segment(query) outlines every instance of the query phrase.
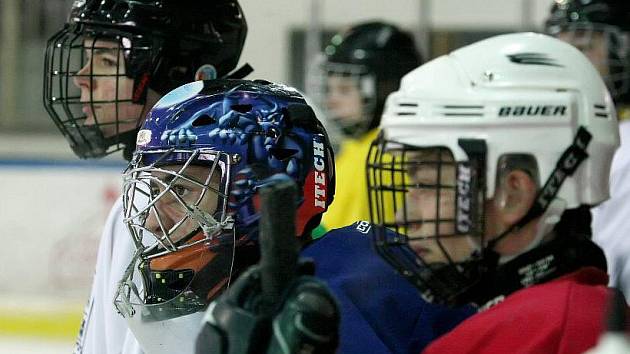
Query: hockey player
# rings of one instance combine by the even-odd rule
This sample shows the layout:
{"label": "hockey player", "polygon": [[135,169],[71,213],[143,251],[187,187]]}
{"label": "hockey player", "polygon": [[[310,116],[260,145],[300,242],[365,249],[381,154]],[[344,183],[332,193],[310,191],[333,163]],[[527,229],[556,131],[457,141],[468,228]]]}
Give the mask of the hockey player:
{"label": "hockey player", "polygon": [[[67,139],[74,152],[81,158],[97,158],[123,149],[126,158],[130,158],[135,146],[136,133],[144,115],[160,97],[172,89],[200,77],[208,78],[225,76],[236,67],[248,28],[237,0],[191,1],[171,1],[87,0],[74,2],[67,24],[48,40],[45,64],[44,103],[50,116]],[[123,223],[122,203],[119,199],[110,213],[100,242],[91,296],[86,308],[75,353],[138,353],[140,349],[124,321],[116,311],[112,303],[118,283],[135,250]]]}
{"label": "hockey player", "polygon": [[191,83],[176,89],[161,99],[152,110],[138,135],[136,154],[125,176],[123,199],[126,221],[138,250],[125,275],[115,304],[147,353],[191,353],[204,309],[243,269],[258,261],[259,186],[269,177],[277,173],[286,173],[301,187],[300,205],[297,211],[296,232],[302,243],[310,240],[310,232],[332,200],[334,192],[334,162],[325,131],[299,93],[294,89],[265,82],[230,80],[210,80]]}
{"label": "hockey player", "polygon": [[325,50],[326,60],[323,66],[326,84],[325,103],[329,118],[341,128],[345,135],[336,158],[338,191],[335,201],[331,206],[330,212],[325,214],[322,224],[327,230],[346,226],[358,220],[368,220],[369,214],[365,182],[364,162],[371,142],[375,138],[386,97],[397,88],[402,76],[421,64],[421,58],[416,49],[412,37],[391,24],[379,22],[368,22],[353,26],[347,30],[335,35]]}
{"label": "hockey player", "polygon": [[[572,46],[548,36],[530,33],[519,33],[494,37],[468,46],[431,61],[403,78],[400,90],[391,95],[381,124],[382,134],[372,147],[368,161],[371,212],[378,224],[393,228],[407,236],[403,239],[416,252],[401,252],[400,241],[390,242],[376,229],[377,247],[431,302],[453,305],[472,302],[482,310],[428,346],[425,353],[582,353],[595,345],[602,328],[602,319],[612,293],[607,287],[606,260],[600,248],[590,240],[590,208],[608,198],[608,172],[614,152],[619,142],[615,108],[603,81],[588,59]],[[387,199],[396,206],[396,210],[387,210]]]}
{"label": "hockey player", "polygon": [[[314,259],[317,264],[316,276],[328,285],[339,302],[341,315],[339,351],[346,353],[400,353],[419,352],[428,342],[451,328],[473,312],[470,308],[453,310],[428,304],[419,297],[416,289],[381,258],[370,245],[370,223],[362,222],[330,232],[311,244],[310,230],[318,225],[322,214],[332,202],[336,177],[332,152],[325,131],[299,93],[291,88],[262,81],[214,80],[187,84],[171,92],[156,104],[138,135],[136,155],[126,175],[124,200],[126,219],[138,250],[122,282],[115,304],[128,321],[136,337],[148,352],[187,352],[194,341],[206,304],[212,300],[248,266],[258,261],[258,223],[260,212],[259,190],[273,174],[284,173],[297,182],[299,201],[296,213],[296,234],[305,248],[302,255]],[[216,317],[235,327],[220,327],[220,334],[232,333],[235,343],[246,344],[251,330],[255,339],[265,341],[269,328],[259,326],[254,315],[234,306]],[[236,288],[233,298],[242,299],[238,294],[257,291],[255,273],[249,272]],[[260,353],[264,349],[251,344]]]}
{"label": "hockey player", "polygon": [[630,224],[628,223],[626,201],[630,192],[630,184],[624,182],[624,177],[630,169],[629,152],[630,147],[627,142],[630,137],[630,74],[630,4],[625,1],[602,0],[586,1],[572,0],[554,3],[550,16],[546,23],[547,32],[577,47],[588,57],[601,74],[615,102],[620,122],[619,127],[621,139],[621,147],[614,157],[610,176],[611,198],[603,204],[592,210],[593,220],[593,240],[603,248],[608,261],[611,285],[619,287],[628,296],[630,291],[630,264],[627,259],[630,252],[630,244],[624,235],[630,230]]}

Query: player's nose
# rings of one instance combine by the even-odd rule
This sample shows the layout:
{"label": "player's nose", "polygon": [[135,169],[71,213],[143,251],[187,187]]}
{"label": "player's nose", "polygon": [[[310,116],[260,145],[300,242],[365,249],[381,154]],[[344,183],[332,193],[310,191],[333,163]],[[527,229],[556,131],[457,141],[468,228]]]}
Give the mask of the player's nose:
{"label": "player's nose", "polygon": [[398,208],[395,213],[395,222],[399,225],[403,225],[407,228],[408,232],[414,232],[422,226],[423,218],[423,213],[421,205],[417,205],[418,201],[415,197],[411,195],[413,192],[407,192],[407,195],[405,195],[404,202],[406,204],[404,208]]}
{"label": "player's nose", "polygon": [[339,100],[337,97],[337,96],[331,94],[326,97],[326,102],[325,100],[326,106],[330,109],[331,109],[335,108],[340,105]]}
{"label": "player's nose", "polygon": [[89,89],[93,84],[92,76],[90,74],[90,67],[89,69],[90,64],[86,62],[86,65],[81,68],[74,76],[73,78],[73,82],[76,87],[81,88]]}
{"label": "player's nose", "polygon": [[145,224],[145,228],[152,232],[152,233],[156,233],[159,229],[159,224],[157,220],[157,216],[152,212],[150,212],[147,217]]}
{"label": "player's nose", "polygon": [[150,209],[145,222],[145,228],[154,234],[158,236],[162,236],[166,234],[168,229],[172,226],[172,223],[168,217],[168,213],[160,212],[160,207],[162,203],[159,199],[151,209]]}

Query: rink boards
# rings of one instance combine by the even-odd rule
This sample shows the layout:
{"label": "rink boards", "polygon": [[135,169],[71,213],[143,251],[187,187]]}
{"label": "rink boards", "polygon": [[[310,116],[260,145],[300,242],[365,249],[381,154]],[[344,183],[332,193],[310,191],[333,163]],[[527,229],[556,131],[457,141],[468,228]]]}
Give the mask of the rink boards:
{"label": "rink boards", "polygon": [[96,162],[84,162],[73,160],[0,159],[0,232],[3,242],[0,252],[0,256],[3,261],[0,273],[0,335],[22,335],[71,339],[76,335],[81,317],[82,308],[88,296],[95,263],[99,238],[111,206],[120,193],[120,174],[125,165],[120,161]]}

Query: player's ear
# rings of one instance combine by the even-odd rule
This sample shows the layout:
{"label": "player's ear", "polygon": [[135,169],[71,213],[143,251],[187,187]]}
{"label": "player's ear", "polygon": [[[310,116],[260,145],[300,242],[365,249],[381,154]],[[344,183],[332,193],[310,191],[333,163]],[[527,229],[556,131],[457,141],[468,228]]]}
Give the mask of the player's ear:
{"label": "player's ear", "polygon": [[524,217],[531,207],[536,197],[537,191],[536,181],[527,173],[521,170],[512,170],[502,177],[499,185],[495,193],[494,208],[496,215],[504,225],[513,225]]}

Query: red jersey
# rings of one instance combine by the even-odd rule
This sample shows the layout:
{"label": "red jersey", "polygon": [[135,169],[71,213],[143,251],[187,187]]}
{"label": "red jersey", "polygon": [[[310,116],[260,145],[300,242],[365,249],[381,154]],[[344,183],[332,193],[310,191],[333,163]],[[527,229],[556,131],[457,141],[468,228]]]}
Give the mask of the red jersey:
{"label": "red jersey", "polygon": [[604,328],[604,318],[613,294],[612,289],[607,288],[608,276],[602,271],[593,267],[586,267],[552,281],[520,290],[506,297],[504,301],[485,311],[474,315],[457,326],[454,330],[434,341],[423,353],[428,354],[580,354],[595,346]]}

